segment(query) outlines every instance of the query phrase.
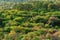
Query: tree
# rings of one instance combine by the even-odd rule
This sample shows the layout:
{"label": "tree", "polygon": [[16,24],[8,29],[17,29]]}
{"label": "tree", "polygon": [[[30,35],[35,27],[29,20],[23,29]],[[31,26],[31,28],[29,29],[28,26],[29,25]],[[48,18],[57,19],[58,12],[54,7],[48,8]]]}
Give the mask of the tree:
{"label": "tree", "polygon": [[21,4],[16,4],[12,7],[15,9],[22,10],[28,11],[33,9],[33,5],[31,4],[23,4],[19,3]]}

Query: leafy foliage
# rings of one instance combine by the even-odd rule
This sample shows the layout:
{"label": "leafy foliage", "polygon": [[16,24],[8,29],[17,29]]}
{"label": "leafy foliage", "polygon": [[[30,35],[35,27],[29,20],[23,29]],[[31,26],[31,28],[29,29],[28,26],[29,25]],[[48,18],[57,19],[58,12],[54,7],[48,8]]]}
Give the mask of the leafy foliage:
{"label": "leafy foliage", "polygon": [[49,2],[45,1],[35,1],[31,2],[21,3],[17,2],[19,3],[14,3],[13,7],[11,9],[7,9],[9,8],[2,10],[4,9],[0,10],[0,40],[46,40],[44,39],[49,40],[56,40],[60,39],[60,35],[59,37],[60,33],[60,4],[56,2],[57,3],[53,2],[51,2],[47,1]]}

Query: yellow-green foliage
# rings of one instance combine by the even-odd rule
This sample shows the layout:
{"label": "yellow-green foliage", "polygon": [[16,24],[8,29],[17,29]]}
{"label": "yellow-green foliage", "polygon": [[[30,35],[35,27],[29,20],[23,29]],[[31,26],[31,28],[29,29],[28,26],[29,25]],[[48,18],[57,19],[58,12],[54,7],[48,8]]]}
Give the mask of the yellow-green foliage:
{"label": "yellow-green foliage", "polygon": [[[36,2],[31,2],[27,3],[29,2],[25,3],[16,3],[18,4],[14,3],[12,4],[14,4],[12,8],[8,9],[6,6],[7,9],[4,9],[0,10],[0,40],[46,40],[44,39],[49,40],[56,40],[60,39],[60,29],[59,31],[60,27],[60,4],[52,2],[42,1],[43,2],[36,1],[38,2],[34,1]],[[11,3],[6,4],[9,6],[10,4]],[[50,17],[53,19],[52,21],[50,18]],[[55,21],[53,18],[55,18],[56,17]]]}

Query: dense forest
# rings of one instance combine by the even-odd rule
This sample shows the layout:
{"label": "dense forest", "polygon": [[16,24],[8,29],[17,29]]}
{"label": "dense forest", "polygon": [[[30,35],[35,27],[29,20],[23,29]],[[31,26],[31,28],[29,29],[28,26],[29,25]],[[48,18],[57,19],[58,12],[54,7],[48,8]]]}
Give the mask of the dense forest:
{"label": "dense forest", "polygon": [[0,40],[60,40],[60,2],[56,0],[54,1],[50,1],[46,0],[48,1],[35,1],[21,2],[0,2]]}

